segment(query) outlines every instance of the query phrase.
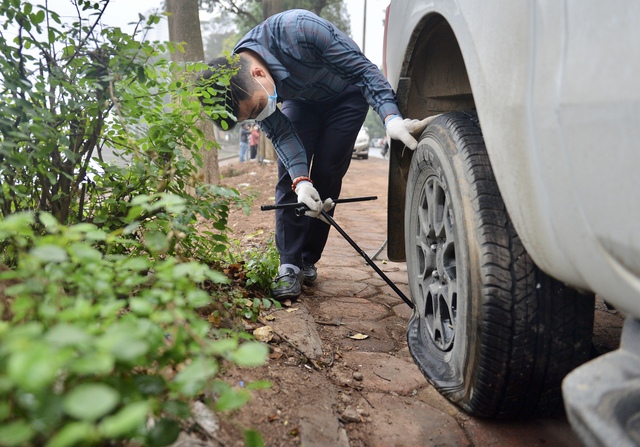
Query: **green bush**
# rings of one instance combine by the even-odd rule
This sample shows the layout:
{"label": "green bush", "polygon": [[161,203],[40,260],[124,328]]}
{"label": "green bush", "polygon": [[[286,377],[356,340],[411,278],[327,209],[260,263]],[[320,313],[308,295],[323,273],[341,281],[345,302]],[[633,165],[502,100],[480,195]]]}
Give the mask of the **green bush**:
{"label": "green bush", "polygon": [[[0,323],[0,446],[37,445],[59,446],[113,444],[113,440],[130,439],[145,445],[167,445],[175,439],[195,397],[206,400],[217,410],[234,409],[248,400],[248,389],[236,389],[216,378],[225,361],[249,367],[264,363],[268,349],[245,335],[212,328],[197,310],[214,302],[231,308],[236,298],[222,287],[228,279],[214,269],[228,249],[227,222],[230,206],[247,206],[236,191],[200,182],[201,150],[215,150],[215,142],[206,141],[198,126],[203,116],[190,80],[204,68],[200,63],[176,67],[165,56],[178,45],[148,41],[115,28],[96,26],[96,19],[109,1],[76,1],[83,20],[65,24],[54,11],[19,0],[0,1],[0,268],[0,284],[9,286],[0,295],[3,319]],[[108,164],[102,155],[109,146],[120,161]],[[161,19],[153,15],[139,27],[142,33]],[[219,85],[228,82],[229,73],[220,73]]]}
{"label": "green bush", "polygon": [[[238,337],[230,333],[214,332],[193,309],[209,304],[211,297],[200,287],[204,281],[225,282],[226,277],[198,262],[181,263],[171,256],[156,262],[144,256],[105,254],[94,247],[99,243],[107,254],[112,246],[122,243],[120,237],[105,233],[92,224],[59,225],[51,214],[41,213],[39,222],[48,233],[40,237],[31,229],[37,221],[31,212],[13,214],[0,222],[0,241],[10,241],[19,253],[17,266],[0,274],[0,279],[13,283],[5,292],[3,313],[11,319],[0,324],[0,445],[88,445],[106,439],[128,438],[155,445],[164,445],[174,441],[179,431],[179,420],[189,414],[189,401],[202,394],[213,400],[217,410],[232,409],[247,401],[247,390],[237,390],[214,381],[222,362],[230,361],[242,366],[253,366],[263,363],[268,350],[263,344],[247,341],[240,343]],[[149,416],[156,421],[152,428],[146,428]]]}

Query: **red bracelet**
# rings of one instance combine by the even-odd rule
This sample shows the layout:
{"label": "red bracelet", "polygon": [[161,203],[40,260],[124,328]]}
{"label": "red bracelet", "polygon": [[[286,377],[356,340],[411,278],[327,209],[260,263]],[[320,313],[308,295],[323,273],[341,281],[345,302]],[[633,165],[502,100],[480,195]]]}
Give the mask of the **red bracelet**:
{"label": "red bracelet", "polygon": [[294,179],[292,183],[292,189],[295,193],[295,190],[298,184],[303,181],[307,181],[311,183],[313,183],[310,177],[305,176],[301,176]]}

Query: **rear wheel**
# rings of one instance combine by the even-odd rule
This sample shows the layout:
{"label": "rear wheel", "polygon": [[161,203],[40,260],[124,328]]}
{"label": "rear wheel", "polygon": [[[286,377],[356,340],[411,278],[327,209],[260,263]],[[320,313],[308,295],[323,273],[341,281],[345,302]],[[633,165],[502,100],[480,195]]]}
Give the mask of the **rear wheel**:
{"label": "rear wheel", "polygon": [[454,112],[437,117],[423,133],[410,167],[405,212],[407,267],[412,299],[416,305],[407,332],[408,344],[415,361],[428,380],[446,397],[474,416],[517,417],[557,413],[562,407],[560,388],[562,379],[571,369],[588,360],[593,329],[594,297],[581,295],[543,273],[528,255],[513,227],[494,178],[476,114],[471,112]]}

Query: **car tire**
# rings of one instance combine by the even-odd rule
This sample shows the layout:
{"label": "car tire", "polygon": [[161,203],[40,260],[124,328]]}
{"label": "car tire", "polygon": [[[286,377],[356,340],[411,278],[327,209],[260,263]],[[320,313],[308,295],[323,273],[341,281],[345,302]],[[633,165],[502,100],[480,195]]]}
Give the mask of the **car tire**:
{"label": "car tire", "polygon": [[476,112],[455,112],[441,115],[422,133],[409,170],[405,214],[407,266],[411,296],[415,306],[407,331],[408,344],[414,360],[429,382],[443,395],[473,416],[513,418],[558,414],[562,410],[561,381],[568,372],[589,359],[594,319],[594,296],[580,294],[542,272],[527,253],[511,222],[493,174]]}

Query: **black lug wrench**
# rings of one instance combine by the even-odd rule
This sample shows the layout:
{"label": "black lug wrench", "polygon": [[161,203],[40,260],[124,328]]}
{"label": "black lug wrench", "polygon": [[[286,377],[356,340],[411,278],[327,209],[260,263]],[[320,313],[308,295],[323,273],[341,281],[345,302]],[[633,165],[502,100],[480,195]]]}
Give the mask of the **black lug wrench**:
{"label": "black lug wrench", "polygon": [[341,229],[335,221],[326,211],[322,210],[321,214],[351,245],[379,275],[397,294],[412,310],[415,306],[404,294],[370,258],[346,233],[343,229]]}
{"label": "black lug wrench", "polygon": [[[387,276],[371,259],[346,233],[325,210],[321,210],[321,214],[326,221],[338,231],[378,274],[396,293],[412,310],[415,306],[411,301]],[[310,209],[303,203],[287,203],[289,204],[266,205],[261,206],[261,211],[289,208],[295,208],[295,215],[301,216]],[[375,195],[369,197],[365,197],[345,199],[338,199],[334,201],[335,204],[340,203],[346,203],[359,201],[374,200],[378,198]]]}
{"label": "black lug wrench", "polygon": [[[299,202],[297,203],[290,203],[270,205],[261,205],[261,211],[263,211],[279,209],[296,208],[296,215],[300,216],[310,209],[303,203]],[[337,199],[333,202],[334,204],[355,202],[364,201],[377,200],[377,196],[368,196],[364,197],[349,198],[341,199]]]}

